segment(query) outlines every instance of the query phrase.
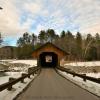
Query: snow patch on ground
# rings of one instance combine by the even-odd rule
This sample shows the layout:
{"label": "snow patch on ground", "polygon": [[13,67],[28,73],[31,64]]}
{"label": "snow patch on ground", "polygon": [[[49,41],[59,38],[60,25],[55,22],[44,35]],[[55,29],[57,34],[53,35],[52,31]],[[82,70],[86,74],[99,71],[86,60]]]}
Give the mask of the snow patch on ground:
{"label": "snow patch on ground", "polygon": [[85,73],[87,77],[88,76],[98,78],[100,78],[100,73]]}
{"label": "snow patch on ground", "polygon": [[37,60],[15,60],[10,62],[11,63],[19,63],[28,64],[32,66],[36,66],[37,64]]}
{"label": "snow patch on ground", "polygon": [[[9,77],[12,77],[17,78],[21,76],[21,73],[25,72],[23,73],[27,72],[29,67],[32,67],[37,65],[37,61],[35,60],[0,60],[0,64],[2,61],[3,63],[8,62],[7,64],[9,65],[9,70],[11,70],[10,72],[5,72],[3,73],[7,75],[5,76],[0,77],[0,84],[4,83],[8,81]],[[20,72],[12,72],[12,68],[13,69],[15,70],[13,71],[17,70]],[[0,74],[2,74],[1,72]],[[22,64],[21,65],[21,63],[22,63]],[[23,64],[25,65],[22,65]],[[28,66],[28,64],[29,64],[29,65]]]}
{"label": "snow patch on ground", "polygon": [[[91,74],[87,74],[90,73],[94,73],[95,75],[93,76],[96,76],[98,72],[99,74],[100,72],[100,61],[94,61],[92,62],[78,62],[66,63],[64,66],[64,67],[73,71],[77,73],[84,73],[89,75],[93,75]],[[100,78],[99,76],[98,78]]]}
{"label": "snow patch on ground", "polygon": [[[15,60],[0,60],[0,62],[1,64],[8,65],[10,70],[10,72],[4,72],[5,74],[5,76],[1,76],[0,79],[0,84],[2,84],[8,82],[9,78],[10,77],[17,78],[21,77],[21,75],[24,71],[24,73],[27,72],[28,68],[30,67],[37,66],[37,60],[19,60],[13,59]],[[8,91],[7,89],[3,91],[0,92],[0,100],[13,100],[14,97],[18,94],[32,81],[36,75],[35,76],[31,76],[32,79],[28,79],[28,78],[25,79],[25,83],[24,84],[20,82],[16,84],[13,86],[15,88],[11,91]],[[16,71],[18,70],[18,72],[11,72],[13,71],[17,70]]]}
{"label": "snow patch on ground", "polygon": [[74,78],[73,75],[69,74],[65,73],[67,72],[63,72],[59,70],[57,71],[66,78],[74,83],[75,83],[85,89],[86,89],[92,93],[97,95],[100,96],[100,84],[90,81],[87,80],[86,82],[82,80],[84,79],[81,78],[76,76]]}
{"label": "snow patch on ground", "polygon": [[9,63],[19,63],[28,64],[32,66],[36,66],[37,64],[37,60],[32,59],[34,60],[18,60],[14,59],[12,60],[0,60],[0,63],[4,64],[8,62]]}
{"label": "snow patch on ground", "polygon": [[66,65],[69,66],[67,65],[72,66],[86,66],[84,67],[89,66],[100,66],[100,61],[94,61],[90,62],[79,62],[67,63],[63,65],[66,66]]}
{"label": "snow patch on ground", "polygon": [[36,76],[31,76],[31,79],[26,78],[24,81],[26,83],[22,83],[20,82],[14,85],[12,91],[8,91],[7,89],[3,91],[0,92],[0,100],[13,100],[19,93],[23,91],[23,90],[34,78],[35,77],[37,76],[35,75]]}
{"label": "snow patch on ground", "polygon": [[0,77],[0,84],[2,84],[8,82],[10,76],[11,77],[16,78],[21,77],[21,73],[24,73],[22,72],[6,72],[4,73],[8,76],[4,76]]}

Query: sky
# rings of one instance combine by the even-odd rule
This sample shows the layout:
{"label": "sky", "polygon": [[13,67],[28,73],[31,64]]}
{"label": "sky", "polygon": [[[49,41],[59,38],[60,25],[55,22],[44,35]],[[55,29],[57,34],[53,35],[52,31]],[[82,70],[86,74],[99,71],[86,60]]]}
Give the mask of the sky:
{"label": "sky", "polygon": [[69,30],[74,33],[78,32],[79,30],[82,34],[83,35],[90,33],[93,35],[98,32],[99,34],[100,32],[100,0],[0,0],[0,7],[4,8],[2,9],[4,10],[0,10],[0,31],[2,34],[2,36],[4,39],[5,44],[12,45],[16,45],[16,40],[25,32],[39,34],[40,30],[45,30],[50,29],[48,28],[54,29],[57,34],[61,33],[62,30],[66,30],[65,31]]}

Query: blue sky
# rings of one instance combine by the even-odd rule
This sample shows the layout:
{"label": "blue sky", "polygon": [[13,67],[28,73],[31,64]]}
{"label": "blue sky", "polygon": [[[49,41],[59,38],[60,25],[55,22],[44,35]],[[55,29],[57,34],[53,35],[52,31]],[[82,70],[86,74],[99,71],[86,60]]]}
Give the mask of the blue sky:
{"label": "blue sky", "polygon": [[90,33],[93,35],[98,32],[99,34],[100,32],[100,0],[0,0],[0,6],[3,7],[3,10],[0,10],[0,32],[2,32],[2,35],[4,38],[5,43],[9,45],[16,45],[16,41],[24,32],[28,32],[38,34],[40,30],[46,29],[44,30],[46,30],[49,28],[55,29],[56,33],[58,34],[63,30],[67,31],[68,30],[72,31],[74,34],[78,31],[79,31],[83,34],[81,35],[87,35],[85,34]]}

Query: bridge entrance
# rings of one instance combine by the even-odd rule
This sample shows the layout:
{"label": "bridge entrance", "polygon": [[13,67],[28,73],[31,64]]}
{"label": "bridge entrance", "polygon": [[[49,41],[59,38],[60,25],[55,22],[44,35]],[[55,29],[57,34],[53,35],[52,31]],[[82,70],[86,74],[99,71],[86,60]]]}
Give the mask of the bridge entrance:
{"label": "bridge entrance", "polygon": [[57,66],[58,66],[58,55],[56,53],[52,52],[44,52],[40,54],[39,57],[39,62],[38,62],[41,67],[47,68],[48,67],[53,68]]}
{"label": "bridge entrance", "polygon": [[61,49],[55,45],[49,42],[47,42],[47,43],[41,46],[35,50],[32,54],[33,59],[37,59],[37,66],[46,67],[53,68],[61,65],[60,64],[61,59],[66,58],[70,57],[69,56],[69,53],[68,53],[65,51]]}

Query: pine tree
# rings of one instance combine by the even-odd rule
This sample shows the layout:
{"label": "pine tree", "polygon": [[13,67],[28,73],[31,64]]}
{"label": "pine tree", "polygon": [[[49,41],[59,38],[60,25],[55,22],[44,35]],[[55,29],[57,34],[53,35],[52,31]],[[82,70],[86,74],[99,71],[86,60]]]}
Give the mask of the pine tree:
{"label": "pine tree", "polygon": [[43,30],[41,30],[38,36],[38,38],[41,44],[44,44],[46,41],[46,32]]}
{"label": "pine tree", "polygon": [[37,36],[33,33],[31,36],[32,44],[34,48],[36,41],[37,43]]}
{"label": "pine tree", "polygon": [[77,32],[76,36],[76,40],[77,52],[78,59],[82,59],[82,38],[81,33]]}
{"label": "pine tree", "polygon": [[61,33],[61,36],[59,37],[64,38],[66,33],[65,33],[64,29]]}
{"label": "pine tree", "polygon": [[75,42],[74,35],[69,31],[67,31],[66,35],[64,39],[65,39],[66,47],[69,48],[65,50],[67,50],[71,53],[73,53],[75,49],[74,48]]}
{"label": "pine tree", "polygon": [[47,30],[48,40],[49,42],[53,42],[55,39],[56,35],[54,30],[53,29],[49,29]]}
{"label": "pine tree", "polygon": [[97,59],[100,60],[100,37],[99,33],[96,33],[95,38],[95,45],[97,49]]}

